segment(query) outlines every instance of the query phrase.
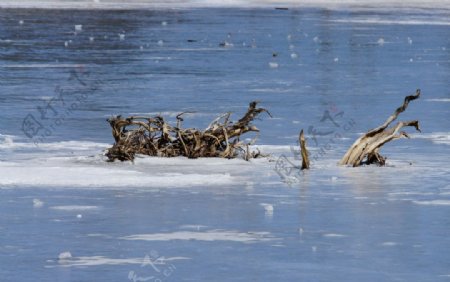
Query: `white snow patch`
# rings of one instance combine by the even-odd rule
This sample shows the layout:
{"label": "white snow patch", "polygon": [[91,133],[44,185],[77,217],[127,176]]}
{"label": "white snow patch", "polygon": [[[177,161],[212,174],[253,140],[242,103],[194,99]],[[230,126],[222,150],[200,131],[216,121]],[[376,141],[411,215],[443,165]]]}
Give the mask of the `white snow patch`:
{"label": "white snow patch", "polygon": [[420,205],[424,205],[441,206],[449,206],[450,204],[450,200],[431,200],[429,201],[413,201],[413,203]]}
{"label": "white snow patch", "polygon": [[265,212],[265,215],[269,217],[273,216],[274,208],[272,204],[264,203],[260,203],[260,205],[264,208]]}
{"label": "white snow patch", "polygon": [[130,240],[157,241],[185,240],[212,241],[227,241],[244,243],[248,243],[263,242],[272,241],[276,239],[268,232],[249,232],[245,233],[231,230],[211,230],[203,232],[180,231],[169,233],[140,234],[122,237],[119,239]]}
{"label": "white snow patch", "polygon": [[72,256],[70,252],[66,251],[61,253],[60,253],[58,257],[59,260],[65,260],[71,258],[72,258]]}
{"label": "white snow patch", "polygon": [[[60,267],[85,267],[90,266],[113,265],[120,265],[137,264],[142,265],[145,263],[145,259],[141,257],[142,258],[110,258],[103,256],[88,256],[72,257],[69,252],[66,252],[69,256],[59,260],[58,262]],[[170,257],[166,258],[164,257],[160,257],[151,261],[151,263],[155,265],[163,265],[170,261],[181,260],[187,260],[191,258],[185,257]],[[47,268],[51,268],[56,266],[46,266]]]}
{"label": "white snow patch", "polygon": [[389,242],[384,242],[380,245],[385,246],[395,246],[399,244],[395,242],[393,242],[387,241]]}
{"label": "white snow patch", "polygon": [[425,99],[425,101],[434,102],[450,102],[450,98],[435,98],[431,99]]}
{"label": "white snow patch", "polygon": [[332,238],[342,238],[347,236],[343,234],[331,233],[326,233],[328,234],[323,234],[323,237]]}
{"label": "white snow patch", "polygon": [[400,192],[392,192],[388,193],[388,196],[406,196],[416,195],[421,196],[430,195],[434,195],[434,193],[432,192],[428,192],[410,191],[404,191]]}
{"label": "white snow patch", "polygon": [[450,132],[433,132],[431,133],[412,134],[410,135],[414,138],[424,139],[428,139],[432,141],[433,143],[440,144],[450,145]]}
{"label": "white snow patch", "polygon": [[[0,179],[0,186],[34,186],[61,187],[107,187],[111,188],[118,187],[177,187],[234,184],[236,180],[228,173],[164,173],[160,171],[165,168],[159,166],[159,171],[152,173],[146,171],[134,171],[132,167],[115,168],[105,164],[94,166],[88,164],[85,166],[77,166],[73,164],[61,163],[61,166],[33,166],[27,165],[26,172],[20,163],[5,163],[0,163],[1,170],[4,174]],[[144,165],[139,168],[145,170],[145,167],[153,167],[153,165]],[[183,165],[189,165],[185,161]],[[85,176],[80,179],[80,175]]]}
{"label": "white snow patch", "polygon": [[251,151],[252,150],[260,149],[262,153],[284,153],[291,152],[291,146],[289,145],[254,145],[250,146]]}
{"label": "white snow patch", "polygon": [[280,65],[276,62],[269,62],[269,67],[272,68],[278,68],[279,66]]}
{"label": "white snow patch", "polygon": [[44,203],[44,202],[38,199],[33,199],[33,207],[38,208],[39,208],[43,207]]}
{"label": "white snow patch", "polygon": [[[271,177],[273,170],[273,164],[266,159],[255,159],[248,162],[241,159],[228,159],[218,158],[190,159],[182,157],[172,158],[151,157],[138,155],[133,163],[129,162],[120,162],[108,163],[101,153],[111,144],[80,141],[70,141],[50,143],[40,143],[38,147],[32,143],[20,142],[15,137],[0,135],[0,149],[5,155],[5,159],[0,162],[0,188],[29,187],[47,187],[56,188],[71,187],[121,189],[125,187],[144,188],[161,188],[218,186],[239,185],[254,178],[255,172]],[[290,152],[290,146],[267,146],[251,146],[252,150],[260,149],[263,153]]]}
{"label": "white snow patch", "polygon": [[14,146],[14,144],[13,137],[15,136],[9,135],[4,135],[0,134],[0,148],[2,147],[6,148]]}
{"label": "white snow patch", "polygon": [[208,227],[204,225],[182,225],[181,224],[180,229],[188,229],[200,231],[200,229],[204,229]]}
{"label": "white snow patch", "polygon": [[105,143],[99,143],[87,141],[64,141],[48,143],[39,143],[36,145],[30,142],[13,142],[13,136],[6,135],[2,135],[0,138],[4,136],[4,142],[0,143],[0,149],[32,149],[44,151],[49,151],[54,152],[57,150],[75,151],[96,150],[96,151],[107,148],[111,144]]}
{"label": "white snow patch", "polygon": [[363,24],[367,24],[374,25],[372,24],[389,25],[439,25],[446,26],[450,25],[450,21],[443,19],[439,20],[435,18],[436,19],[403,19],[393,20],[389,19],[371,18],[366,18],[362,19],[347,19],[329,20],[332,22],[340,23]]}

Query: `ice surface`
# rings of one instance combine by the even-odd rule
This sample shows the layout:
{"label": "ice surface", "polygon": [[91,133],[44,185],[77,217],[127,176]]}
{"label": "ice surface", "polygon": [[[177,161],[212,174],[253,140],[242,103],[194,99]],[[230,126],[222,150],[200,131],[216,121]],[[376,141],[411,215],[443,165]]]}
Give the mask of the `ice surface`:
{"label": "ice surface", "polygon": [[33,207],[38,208],[40,208],[44,206],[44,202],[38,199],[33,199]]}
{"label": "ice surface", "polygon": [[[238,158],[232,160],[215,158],[205,159],[188,159],[183,157],[169,158],[138,156],[133,163],[107,163],[101,152],[110,146],[109,144],[84,141],[65,141],[49,143],[41,143],[37,146],[32,143],[13,141],[20,138],[9,135],[1,135],[0,149],[9,154],[15,156],[13,160],[0,160],[0,165],[2,172],[0,179],[0,187],[66,187],[83,187],[115,189],[123,187],[147,188],[205,186],[239,185],[244,181],[252,181],[252,175],[258,171],[270,176],[275,174],[272,165],[268,159],[258,159],[248,162]],[[268,146],[260,145],[252,147],[253,151],[258,149],[263,153],[289,152],[290,146]],[[23,174],[25,168],[27,175]]]}
{"label": "ice surface", "polygon": [[242,233],[237,231],[231,230],[209,230],[201,232],[185,231],[181,231],[170,233],[143,234],[131,235],[123,237],[120,239],[129,240],[158,241],[185,240],[214,241],[230,241],[234,242],[247,243],[264,242],[276,240],[269,232],[252,232]]}
{"label": "ice surface", "polygon": [[[64,267],[90,267],[94,266],[117,265],[132,265],[134,264],[141,265],[145,262],[143,258],[110,258],[102,256],[89,256],[74,257],[70,256],[62,258],[60,254],[59,266]],[[155,265],[164,265],[169,262],[173,262],[179,260],[188,260],[191,258],[183,257],[170,257],[166,258],[157,258],[159,259],[151,262]],[[57,267],[53,265],[48,265],[46,267],[48,268]],[[67,252],[69,255],[71,254]]]}
{"label": "ice surface", "polygon": [[337,238],[346,237],[346,235],[341,234],[330,233],[322,235],[325,237],[332,238]]}
{"label": "ice surface", "polygon": [[68,1],[54,0],[40,1],[36,0],[16,1],[7,0],[0,2],[0,7],[40,8],[63,9],[150,9],[185,8],[216,7],[281,7],[325,7],[329,9],[359,8],[361,9],[369,7],[386,8],[396,7],[397,8],[448,8],[450,4],[448,0],[431,1],[409,0],[405,1],[375,0],[309,0],[304,1],[290,0],[285,0],[281,1],[275,0],[197,0],[180,1],[178,0],[172,1],[150,0],[135,0],[121,1],[117,0],[99,1],[84,0],[80,1]]}
{"label": "ice surface", "polygon": [[399,244],[395,242],[384,242],[380,245],[385,246],[396,246]]}
{"label": "ice surface", "polygon": [[82,211],[95,210],[101,208],[97,206],[83,206],[71,205],[69,206],[53,206],[49,208],[56,210],[69,211]]}
{"label": "ice surface", "polygon": [[278,68],[279,66],[280,65],[276,62],[269,62],[270,69],[271,68]]}
{"label": "ice surface", "polygon": [[63,252],[58,255],[58,259],[61,260],[68,260],[66,259],[72,258],[72,256],[70,252],[66,251],[67,252]]}
{"label": "ice surface", "polygon": [[438,18],[434,17],[426,19],[407,19],[403,20],[389,19],[369,18],[359,19],[339,19],[334,22],[341,23],[357,24],[366,25],[422,25],[435,25],[446,26],[450,25],[450,20],[447,18]]}
{"label": "ice surface", "polygon": [[[86,10],[0,9],[0,75],[2,79],[0,98],[0,277],[6,281],[124,281],[151,276],[168,281],[448,281],[450,174],[448,162],[450,130],[448,100],[449,78],[449,2],[401,1],[321,1],[313,2],[195,1],[124,2],[120,1],[58,1],[1,1],[0,6],[37,6],[51,8],[81,8]],[[271,156],[251,161],[219,159],[155,158],[137,156],[134,163],[107,163],[101,153],[112,144],[111,130],[105,119],[113,115],[161,115],[174,125],[179,112],[190,112],[184,115],[184,127],[204,128],[219,114],[231,111],[233,120],[240,118],[251,100],[257,100],[273,114],[254,121],[260,132],[243,137],[247,141],[258,135],[257,143],[250,148]],[[399,120],[420,120],[422,133],[405,128],[412,137],[387,144],[380,152],[388,157],[386,167],[339,167],[335,164],[359,135],[383,122],[415,88],[422,88],[422,98],[411,103]],[[298,132],[304,128],[313,165],[309,171],[299,171]],[[27,138],[25,117],[29,114],[42,125],[36,138]],[[183,5],[193,7],[229,5],[230,9],[182,9]],[[96,90],[79,103],[77,93],[86,91],[85,84]],[[174,258],[155,265],[142,267],[148,257],[154,262]],[[72,256],[62,260],[56,256],[66,249]],[[170,277],[157,277],[173,265]],[[70,104],[77,103],[77,111],[65,112]],[[268,62],[276,62],[280,67],[271,69]],[[73,30],[80,23],[83,33]],[[219,46],[226,41],[234,47]],[[90,83],[100,81],[98,89]],[[385,39],[382,48],[376,41]]]}
{"label": "ice surface", "polygon": [[413,134],[413,138],[424,139],[431,140],[433,143],[440,144],[450,145],[450,132],[433,132],[433,133]]}
{"label": "ice surface", "polygon": [[428,201],[413,201],[413,203],[420,205],[428,205],[443,206],[450,205],[450,200],[432,200]]}
{"label": "ice surface", "polygon": [[450,98],[437,98],[433,99],[426,99],[426,101],[437,102],[450,102]]}

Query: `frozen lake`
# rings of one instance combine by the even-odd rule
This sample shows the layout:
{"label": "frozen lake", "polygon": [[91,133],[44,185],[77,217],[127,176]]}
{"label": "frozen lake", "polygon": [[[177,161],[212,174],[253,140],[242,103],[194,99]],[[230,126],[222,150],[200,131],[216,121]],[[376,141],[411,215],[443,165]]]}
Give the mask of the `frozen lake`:
{"label": "frozen lake", "polygon": [[[450,281],[450,165],[450,7],[443,1],[438,8],[332,8],[296,7],[288,10],[272,8],[197,8],[114,10],[0,9],[0,281]],[[263,116],[254,123],[261,131],[255,146],[272,157],[253,161],[212,159],[205,160],[137,158],[135,163],[106,163],[102,153],[113,141],[107,118],[112,115],[162,115],[174,121],[178,113],[186,111],[185,126],[204,128],[220,113],[231,111],[237,120],[252,100],[258,100],[274,117]],[[383,148],[382,153],[388,157],[386,167],[339,168],[336,163],[360,134],[381,124],[417,87],[422,90],[421,98],[412,102],[398,120],[420,120],[422,133],[411,132],[411,139],[394,141]],[[297,134],[304,128],[313,159],[312,170],[281,175],[275,169],[277,161],[286,160],[296,164]]]}

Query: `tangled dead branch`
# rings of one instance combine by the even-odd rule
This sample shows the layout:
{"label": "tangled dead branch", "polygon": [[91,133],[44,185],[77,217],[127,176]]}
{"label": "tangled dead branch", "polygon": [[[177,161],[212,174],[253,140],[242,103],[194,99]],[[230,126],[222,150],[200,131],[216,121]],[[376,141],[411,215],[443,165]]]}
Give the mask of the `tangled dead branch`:
{"label": "tangled dead branch", "polygon": [[406,96],[402,105],[387,119],[385,123],[378,127],[371,130],[356,140],[354,144],[349,149],[339,163],[341,165],[351,165],[354,167],[364,164],[370,164],[374,163],[380,165],[385,165],[386,158],[380,155],[379,151],[382,146],[388,142],[404,137],[409,138],[408,134],[405,131],[399,132],[400,129],[407,126],[413,126],[416,130],[420,132],[419,123],[417,120],[402,122],[404,121],[399,122],[394,126],[390,128],[387,127],[395,120],[396,120],[399,114],[406,110],[408,103],[420,97],[420,89],[418,89],[414,95]]}
{"label": "tangled dead branch", "polygon": [[259,132],[258,128],[251,123],[259,114],[266,112],[270,117],[270,113],[265,108],[257,108],[257,101],[249,103],[249,108],[244,116],[236,122],[230,122],[231,113],[224,114],[213,120],[205,130],[199,130],[194,128],[182,129],[183,113],[177,114],[177,125],[173,126],[166,122],[162,116],[149,117],[133,116],[126,118],[119,116],[111,117],[108,121],[112,128],[112,134],[115,140],[114,145],[105,153],[109,161],[113,161],[117,159],[121,161],[133,160],[136,154],[140,154],[152,156],[169,157],[184,156],[189,158],[208,157],[234,158],[242,152],[245,159],[254,158],[260,156],[259,152],[249,152],[249,144],[240,141],[240,136],[248,132]]}

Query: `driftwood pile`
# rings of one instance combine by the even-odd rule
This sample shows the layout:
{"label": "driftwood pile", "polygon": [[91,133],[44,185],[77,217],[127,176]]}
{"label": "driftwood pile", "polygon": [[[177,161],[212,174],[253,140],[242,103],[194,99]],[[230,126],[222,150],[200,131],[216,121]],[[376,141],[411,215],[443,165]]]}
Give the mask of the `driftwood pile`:
{"label": "driftwood pile", "polygon": [[389,128],[390,124],[397,119],[398,115],[407,109],[409,102],[419,98],[420,94],[420,89],[418,89],[414,95],[406,96],[402,105],[387,119],[385,123],[378,127],[369,131],[365,134],[356,140],[346,153],[339,163],[341,165],[349,165],[356,167],[365,164],[377,164],[381,166],[385,165],[386,158],[380,155],[379,151],[382,146],[388,142],[404,137],[409,138],[408,134],[404,131],[400,132],[398,131],[404,127],[411,126],[420,132],[419,124],[418,120],[404,121],[397,122],[394,126]]}
{"label": "driftwood pile", "polygon": [[[249,145],[253,144],[255,138],[249,143],[240,142],[241,135],[250,132],[259,132],[258,128],[251,123],[260,114],[264,112],[271,116],[266,109],[257,107],[257,101],[250,103],[245,115],[236,122],[230,121],[231,113],[226,113],[213,120],[205,130],[192,128],[182,129],[183,112],[176,116],[177,122],[175,127],[165,121],[163,117],[158,115],[153,117],[133,116],[126,118],[119,116],[111,117],[108,121],[112,128],[112,134],[115,140],[114,145],[106,151],[106,155],[109,161],[119,160],[124,161],[134,160],[136,153],[150,156],[171,157],[184,156],[190,158],[209,157],[234,158],[240,155],[247,160],[261,156],[260,151],[250,152]],[[405,131],[398,132],[404,127],[412,126],[420,132],[418,120],[396,122],[395,126],[389,127],[397,118],[400,114],[406,110],[410,102],[420,97],[419,88],[414,95],[406,96],[402,105],[380,126],[371,130],[356,140],[340,161],[338,165],[347,165],[355,167],[367,164],[376,164],[382,166],[386,164],[386,158],[379,153],[381,147],[390,141],[405,137],[410,138]],[[302,162],[301,169],[310,169],[309,155],[303,131],[299,134]]]}
{"label": "driftwood pile", "polygon": [[260,114],[264,112],[271,115],[266,109],[257,107],[257,102],[255,101],[250,103],[248,110],[243,117],[236,122],[231,122],[230,117],[231,113],[224,114],[213,120],[205,130],[201,130],[193,128],[182,129],[183,112],[176,116],[177,122],[176,126],[171,125],[161,116],[148,117],[136,116],[125,118],[118,116],[113,117],[108,120],[112,128],[112,134],[115,140],[114,145],[106,151],[106,155],[109,161],[119,160],[122,161],[134,160],[136,154],[140,154],[152,156],[167,157],[185,156],[189,158],[210,157],[234,158],[241,153],[245,159],[254,158],[260,156],[259,151],[255,152],[249,152],[249,144],[240,141],[240,136],[248,132],[259,132],[258,128],[251,123]]}

